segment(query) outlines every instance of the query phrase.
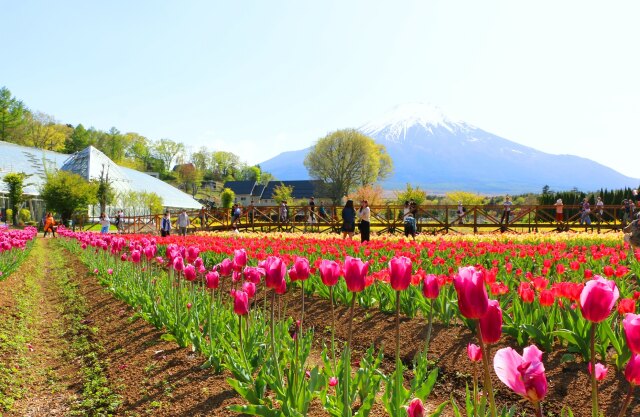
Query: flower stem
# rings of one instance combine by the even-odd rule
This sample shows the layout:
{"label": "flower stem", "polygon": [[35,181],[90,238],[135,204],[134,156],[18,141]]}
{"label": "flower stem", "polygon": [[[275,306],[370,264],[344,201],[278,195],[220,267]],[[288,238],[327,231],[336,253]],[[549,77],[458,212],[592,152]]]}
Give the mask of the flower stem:
{"label": "flower stem", "polygon": [[425,348],[425,363],[428,364],[428,360],[427,362],[431,335],[432,330],[433,310],[433,300],[430,300],[429,305],[430,303],[430,308],[429,312],[428,323],[426,339]]}
{"label": "flower stem", "polygon": [[489,402],[490,407],[491,417],[496,417],[496,410],[494,397],[490,373],[488,353],[488,350],[483,341],[482,336],[481,328],[478,321],[477,325],[478,337],[479,344],[482,352],[482,358],[484,369],[484,388],[488,396]]}
{"label": "flower stem", "polygon": [[355,293],[352,293],[352,298],[350,310],[350,314],[348,332],[348,341],[346,347],[346,354],[343,356],[347,363],[343,363],[344,374],[343,377],[343,417],[350,417],[352,413],[351,410],[351,405],[349,399],[349,382],[351,369],[351,354],[350,350],[352,339],[352,327],[356,297]]}
{"label": "flower stem", "polygon": [[543,417],[541,403],[542,402],[538,401],[533,404],[535,412],[536,417]]}
{"label": "flower stem", "polygon": [[395,375],[396,379],[394,384],[395,410],[399,411],[401,407],[400,400],[401,402],[400,396],[402,385],[403,374],[402,371],[402,363],[400,357],[400,314],[399,316],[400,308],[400,300],[401,292],[396,290],[396,368]]}
{"label": "flower stem", "polygon": [[596,333],[597,323],[593,322],[591,327],[590,342],[590,351],[591,355],[590,359],[591,367],[591,374],[592,400],[592,417],[599,417],[598,394],[595,367],[596,358],[595,357],[595,337]]}
{"label": "flower stem", "polygon": [[331,313],[332,322],[331,327],[331,345],[333,364],[333,370],[335,375],[336,368],[335,341],[335,314],[333,288],[331,285],[329,288],[330,293]]}
{"label": "flower stem", "polygon": [[630,384],[626,399],[620,412],[617,417],[624,417],[625,414],[627,409],[631,402],[632,398],[632,394],[634,389],[634,385]]}
{"label": "flower stem", "polygon": [[273,357],[276,370],[277,383],[278,387],[281,384],[282,380],[280,376],[280,371],[278,358],[278,354],[275,347],[275,316],[274,312],[275,308],[275,303],[276,295],[275,290],[272,290],[271,311],[271,318],[270,322],[271,328],[271,344]]}
{"label": "flower stem", "polygon": [[302,302],[301,311],[300,327],[299,329],[301,334],[302,332],[303,327],[305,312],[305,298],[304,283],[305,281],[303,280],[301,284],[302,292]]}

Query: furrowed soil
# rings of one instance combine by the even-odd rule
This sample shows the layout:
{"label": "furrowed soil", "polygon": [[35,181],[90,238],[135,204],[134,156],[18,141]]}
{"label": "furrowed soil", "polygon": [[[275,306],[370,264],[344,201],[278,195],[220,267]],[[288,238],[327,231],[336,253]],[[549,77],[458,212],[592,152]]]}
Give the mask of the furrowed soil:
{"label": "furrowed soil", "polygon": [[[162,332],[140,319],[136,319],[135,311],[104,289],[78,258],[66,251],[53,240],[39,238],[26,262],[5,281],[0,282],[0,311],[4,320],[0,327],[0,397],[10,403],[10,411],[0,411],[4,416],[35,416],[100,415],[91,407],[103,392],[117,408],[113,416],[232,416],[237,414],[226,409],[230,405],[244,403],[226,382],[227,374],[216,375],[199,367],[206,359],[188,349],[180,348],[174,343],[162,340]],[[429,412],[452,395],[463,409],[465,384],[471,382],[473,367],[466,355],[466,344],[475,341],[471,332],[462,326],[444,327],[435,323],[428,356],[442,372],[427,405]],[[570,406],[576,416],[591,416],[590,389],[585,362],[561,362],[564,350],[543,355],[550,390],[544,404],[544,416],[558,416],[562,406]],[[393,371],[395,338],[395,317],[378,311],[356,308],[354,328],[354,361],[372,344],[384,347],[385,361],[382,367],[387,372]],[[318,358],[322,343],[329,340],[330,308],[328,300],[307,296],[304,325],[315,327],[317,343],[313,357]],[[606,380],[600,383],[600,402],[605,416],[616,416],[629,386],[620,372],[611,368]],[[406,365],[424,345],[427,324],[421,319],[401,318],[401,356]],[[534,415],[528,405],[493,376],[496,399],[500,405],[516,405],[528,415]],[[347,338],[348,307],[336,306],[336,336],[341,342]],[[300,292],[295,289],[282,298],[287,314],[300,319]],[[81,325],[76,335],[70,335],[67,329],[75,323],[69,316],[70,300],[85,307],[77,310]],[[635,398],[626,416],[640,416],[640,402]],[[314,417],[327,415],[316,401],[309,415]],[[97,376],[87,371],[87,363],[100,365],[102,370]],[[80,335],[90,340],[80,352],[76,340]],[[376,417],[387,415],[378,403],[370,415]],[[521,351],[512,340],[492,347],[492,353],[507,344]],[[443,415],[453,415],[449,406]],[[86,362],[93,354],[97,362]]]}

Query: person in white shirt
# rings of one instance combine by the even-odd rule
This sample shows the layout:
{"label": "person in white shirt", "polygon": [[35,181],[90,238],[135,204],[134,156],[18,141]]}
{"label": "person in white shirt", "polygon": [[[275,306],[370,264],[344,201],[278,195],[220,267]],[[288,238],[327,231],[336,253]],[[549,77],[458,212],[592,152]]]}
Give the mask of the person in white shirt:
{"label": "person in white shirt", "polygon": [[187,229],[190,224],[190,220],[188,215],[186,212],[186,210],[182,210],[178,217],[177,224],[177,225],[179,229],[179,234],[185,237],[187,233]]}
{"label": "person in white shirt", "polygon": [[596,210],[598,218],[598,221],[601,222],[604,211],[603,210],[604,204],[600,196],[597,197],[596,206]]}
{"label": "person in white shirt", "polygon": [[102,234],[106,234],[109,233],[110,223],[110,219],[107,214],[103,212],[100,217],[101,231]]}
{"label": "person in white shirt", "polygon": [[368,200],[362,200],[358,215],[360,219],[359,228],[361,236],[361,242],[370,241],[370,209],[368,206]]}
{"label": "person in white shirt", "polygon": [[510,212],[513,204],[511,201],[509,196],[506,196],[505,200],[503,204],[503,211],[500,222],[502,224],[506,219],[506,224],[510,223],[509,222]]}

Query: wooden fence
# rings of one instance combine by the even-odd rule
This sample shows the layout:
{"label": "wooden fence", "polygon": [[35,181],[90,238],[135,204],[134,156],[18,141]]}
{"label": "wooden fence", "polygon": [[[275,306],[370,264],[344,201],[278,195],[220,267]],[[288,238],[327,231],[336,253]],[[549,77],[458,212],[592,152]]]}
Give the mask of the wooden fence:
{"label": "wooden fence", "polygon": [[[590,224],[582,223],[580,205],[564,205],[564,221],[555,222],[555,207],[540,205],[514,205],[511,210],[508,222],[501,222],[503,207],[499,205],[491,206],[487,205],[465,206],[466,211],[463,216],[458,216],[456,205],[419,205],[416,215],[417,233],[439,234],[454,233],[527,232],[590,231],[598,233],[617,231],[623,228],[623,208],[619,206],[605,206],[601,214],[593,208],[589,214]],[[323,215],[317,206],[312,218],[309,207],[289,207],[287,218],[281,218],[279,206],[259,206],[250,211],[245,209],[234,225],[230,209],[215,209],[206,211],[202,217],[200,210],[187,212],[190,219],[189,233],[200,231],[224,231],[232,230],[234,226],[243,231],[278,232],[339,233],[342,223],[341,216],[342,206],[325,206]],[[402,234],[404,229],[404,206],[385,205],[370,207],[371,215],[371,231],[375,234]],[[123,224],[123,233],[144,233],[159,234],[162,215],[125,216]],[[177,233],[176,224],[178,213],[171,213],[172,233]],[[88,229],[99,230],[98,218],[91,218],[88,223],[93,225]]]}

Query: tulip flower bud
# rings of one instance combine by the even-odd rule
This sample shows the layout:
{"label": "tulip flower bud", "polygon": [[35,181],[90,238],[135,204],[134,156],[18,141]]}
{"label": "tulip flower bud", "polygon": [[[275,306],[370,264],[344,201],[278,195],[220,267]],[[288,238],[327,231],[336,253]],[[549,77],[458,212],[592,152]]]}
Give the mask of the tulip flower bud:
{"label": "tulip flower bud", "polygon": [[[601,363],[596,363],[595,368],[595,378],[597,381],[601,381],[605,379],[607,374],[608,368],[606,367]],[[591,362],[589,362],[588,367],[588,371],[591,376],[592,373],[592,367]]]}
{"label": "tulip flower bud", "polygon": [[458,297],[458,303],[461,314],[470,319],[478,319],[484,316],[488,307],[488,297],[485,285],[482,271],[477,270],[473,267],[462,267],[454,278],[454,284]]}
{"label": "tulip flower bud", "polygon": [[596,275],[593,280],[588,281],[585,285],[580,295],[580,306],[584,317],[591,322],[598,323],[606,319],[609,315],[619,296],[619,292],[615,282]]}
{"label": "tulip flower bud", "polygon": [[474,362],[477,362],[482,360],[482,352],[481,348],[477,345],[470,343],[469,343],[467,347],[467,353],[470,360]]}
{"label": "tulip flower bud", "polygon": [[407,409],[407,416],[410,417],[424,417],[425,409],[424,411],[424,406],[422,402],[419,398],[414,398],[410,403]]}
{"label": "tulip flower bud", "polygon": [[440,289],[438,280],[436,276],[432,274],[427,274],[423,280],[423,295],[427,298],[431,299],[435,299],[438,297]]}
{"label": "tulip flower bud", "polygon": [[479,319],[479,324],[481,331],[483,343],[495,343],[501,338],[502,322],[502,313],[499,302],[496,300],[488,300],[488,308],[486,313],[483,317]]}
{"label": "tulip flower bud", "polygon": [[393,289],[397,291],[401,291],[407,289],[411,282],[411,275],[412,263],[409,258],[402,256],[396,256],[389,261],[389,266],[390,282]]}

